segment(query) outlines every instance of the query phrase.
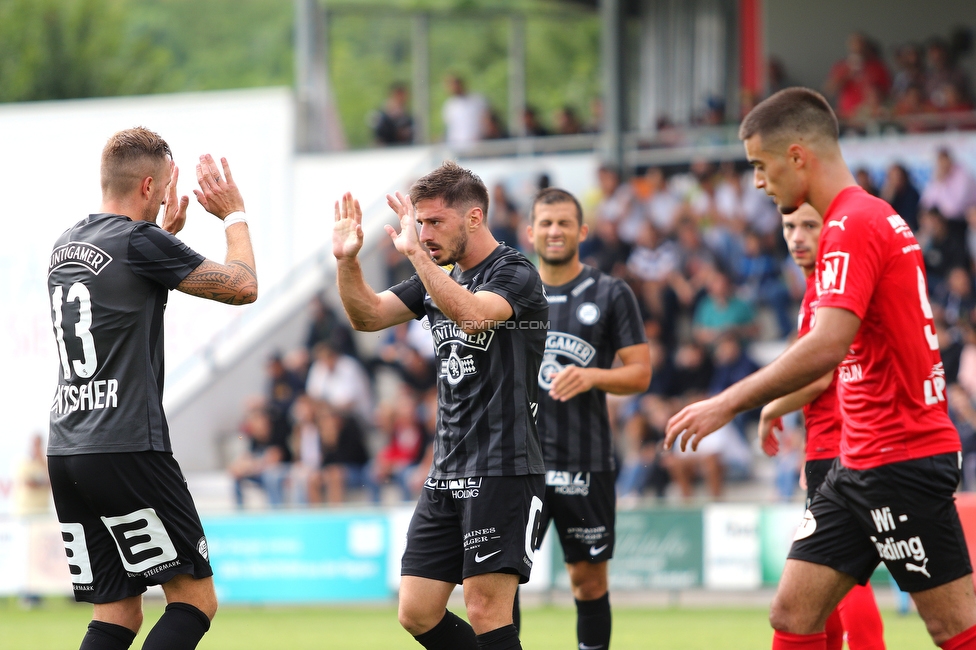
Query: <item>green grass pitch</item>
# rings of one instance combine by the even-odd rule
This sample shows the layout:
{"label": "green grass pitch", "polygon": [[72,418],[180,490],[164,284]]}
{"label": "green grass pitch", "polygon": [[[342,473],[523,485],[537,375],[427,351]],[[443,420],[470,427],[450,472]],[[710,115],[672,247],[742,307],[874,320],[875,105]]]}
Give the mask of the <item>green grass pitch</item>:
{"label": "green grass pitch", "polygon": [[[202,650],[315,650],[347,648],[384,650],[401,648],[412,650],[420,647],[397,624],[395,605],[372,606],[256,607],[224,606],[219,612],[214,625],[198,647]],[[771,638],[764,608],[641,608],[621,606],[614,609],[613,650],[700,650],[704,649],[759,650],[770,648]],[[7,650],[64,650],[78,647],[90,616],[90,607],[50,598],[39,608],[25,611],[14,598],[0,599],[0,648]],[[523,611],[522,645],[528,650],[570,650],[576,647],[574,609],[563,606],[526,606]],[[883,610],[887,650],[934,648],[916,614],[902,616]],[[150,626],[163,613],[161,604],[149,601],[146,607],[146,624],[132,647],[139,649]]]}

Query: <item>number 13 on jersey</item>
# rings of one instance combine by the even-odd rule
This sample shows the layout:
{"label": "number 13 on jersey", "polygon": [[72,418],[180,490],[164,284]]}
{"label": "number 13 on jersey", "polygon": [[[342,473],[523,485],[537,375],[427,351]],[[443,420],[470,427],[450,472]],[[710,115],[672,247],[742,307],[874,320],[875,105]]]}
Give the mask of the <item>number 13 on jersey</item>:
{"label": "number 13 on jersey", "polygon": [[[80,282],[76,282],[69,287],[65,301],[63,286],[57,286],[52,293],[53,322],[55,330],[61,364],[65,380],[70,379],[72,367],[80,378],[88,378],[94,375],[98,364],[95,347],[95,342],[90,330],[93,321],[91,295],[87,286]],[[74,328],[75,336],[82,342],[82,359],[69,359],[64,337],[63,322],[63,303],[65,302],[78,302],[79,319]]]}

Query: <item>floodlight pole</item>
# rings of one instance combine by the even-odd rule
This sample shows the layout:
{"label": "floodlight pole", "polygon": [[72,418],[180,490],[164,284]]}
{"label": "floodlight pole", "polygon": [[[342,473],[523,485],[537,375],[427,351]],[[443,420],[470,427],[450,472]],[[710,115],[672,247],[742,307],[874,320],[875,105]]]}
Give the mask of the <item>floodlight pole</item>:
{"label": "floodlight pole", "polygon": [[623,76],[623,57],[624,23],[620,0],[599,0],[599,8],[601,27],[601,65],[604,115],[603,113],[602,154],[604,162],[613,164],[622,169],[624,159],[623,150],[623,134],[625,102]]}
{"label": "floodlight pole", "polygon": [[425,13],[416,13],[413,18],[412,49],[412,86],[411,94],[413,102],[414,136],[414,144],[426,144],[431,141],[430,126],[430,96],[431,92],[430,79],[429,46],[429,16]]}
{"label": "floodlight pole", "polygon": [[526,49],[525,42],[526,36],[525,21],[523,16],[514,14],[510,17],[509,34],[509,81],[508,85],[509,113],[508,119],[510,136],[523,138],[526,134],[524,120],[524,113],[526,105]]}
{"label": "floodlight pole", "polygon": [[295,0],[295,50],[296,126],[296,149],[302,153],[328,150],[327,99],[328,95],[325,66],[324,13],[317,0]]}

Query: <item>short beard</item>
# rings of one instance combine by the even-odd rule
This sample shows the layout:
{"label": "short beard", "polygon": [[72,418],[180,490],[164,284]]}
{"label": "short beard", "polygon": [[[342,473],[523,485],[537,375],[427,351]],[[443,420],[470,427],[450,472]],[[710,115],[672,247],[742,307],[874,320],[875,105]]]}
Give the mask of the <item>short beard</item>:
{"label": "short beard", "polygon": [[571,264],[576,257],[578,249],[574,248],[568,251],[564,257],[548,257],[541,253],[539,255],[539,259],[551,266],[563,266]]}
{"label": "short beard", "polygon": [[468,239],[467,233],[463,230],[450,241],[451,253],[447,259],[438,262],[439,265],[444,266],[456,263],[465,256]]}
{"label": "short beard", "polygon": [[796,211],[799,206],[783,206],[778,209],[782,215],[789,215]]}

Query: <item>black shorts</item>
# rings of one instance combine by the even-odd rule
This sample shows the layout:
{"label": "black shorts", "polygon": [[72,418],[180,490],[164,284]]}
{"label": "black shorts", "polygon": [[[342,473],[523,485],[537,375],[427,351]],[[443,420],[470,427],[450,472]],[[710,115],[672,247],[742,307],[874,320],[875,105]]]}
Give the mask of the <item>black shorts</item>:
{"label": "black shorts", "polygon": [[866,470],[852,470],[836,462],[817,492],[798,529],[788,557],[828,566],[851,576],[864,585],[880,561],[884,562],[903,591],[914,592],[934,588],[972,573],[968,551],[954,501],[954,494],[960,479],[959,454],[951,453],[886,465]]}
{"label": "black shorts", "polygon": [[806,508],[809,508],[815,494],[817,490],[824,481],[828,473],[838,458],[830,458],[807,461],[804,465],[804,472],[807,485],[807,491]]}
{"label": "black shorts", "polygon": [[546,495],[541,522],[541,535],[545,536],[550,520],[554,521],[567,564],[587,561],[594,563],[604,562],[612,558],[615,538],[615,484],[613,472],[586,472],[548,471],[546,477]]}
{"label": "black shorts", "polygon": [[112,453],[48,457],[48,464],[54,500],[61,527],[76,601],[107,603],[142,594],[148,585],[163,584],[179,574],[189,574],[198,579],[213,576],[202,526],[179,466],[171,454],[156,452]]}
{"label": "black shorts", "polygon": [[527,475],[507,477],[478,477],[448,480],[427,479],[408,528],[406,548],[401,561],[401,576],[415,576],[459,584],[466,578],[487,573],[507,573],[519,575],[521,584],[528,581],[538,540],[540,516],[543,507],[544,475]]}

